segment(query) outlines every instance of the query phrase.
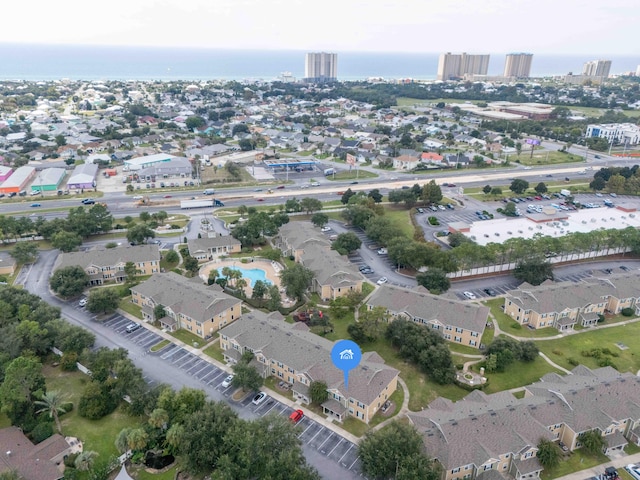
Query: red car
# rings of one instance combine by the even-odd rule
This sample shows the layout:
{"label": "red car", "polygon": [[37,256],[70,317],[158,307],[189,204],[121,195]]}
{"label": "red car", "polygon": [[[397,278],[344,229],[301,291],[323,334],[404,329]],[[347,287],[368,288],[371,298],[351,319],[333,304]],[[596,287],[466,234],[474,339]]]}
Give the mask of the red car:
{"label": "red car", "polygon": [[345,192],[343,191],[339,191],[338,193],[337,191],[337,195],[344,195]]}
{"label": "red car", "polygon": [[278,189],[284,189],[285,187],[285,185],[281,185],[276,188]]}
{"label": "red car", "polygon": [[170,195],[165,195],[164,198],[172,198],[172,196]]}
{"label": "red car", "polygon": [[258,198],[257,200],[258,202],[262,202],[265,200],[262,198]]}
{"label": "red car", "polygon": [[542,198],[541,196],[535,196],[534,199],[539,201],[543,199]]}
{"label": "red car", "polygon": [[289,418],[292,422],[297,424],[300,421],[304,418],[304,413],[301,409],[297,409],[299,410],[296,410],[291,414]]}

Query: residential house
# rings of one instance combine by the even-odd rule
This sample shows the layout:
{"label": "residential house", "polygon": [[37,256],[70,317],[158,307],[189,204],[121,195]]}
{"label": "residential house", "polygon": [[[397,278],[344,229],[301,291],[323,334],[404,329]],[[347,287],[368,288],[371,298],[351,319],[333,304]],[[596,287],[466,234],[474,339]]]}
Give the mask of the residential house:
{"label": "residential house", "polygon": [[310,403],[309,387],[313,381],[321,381],[327,384],[327,400],[322,404],[323,412],[332,418],[342,422],[348,417],[355,417],[368,424],[396,389],[399,371],[385,365],[381,357],[374,352],[364,353],[360,364],[349,372],[348,390],[344,382],[344,374],[334,366],[331,360],[331,351],[335,343],[310,332],[308,327],[302,323],[290,324],[284,321],[279,313],[268,315],[255,311],[244,315],[238,320],[220,331],[220,344],[226,362],[236,363],[243,353],[248,351],[254,353],[254,363],[263,377],[273,376],[292,385],[294,396],[305,403]]}
{"label": "residential house", "polygon": [[361,292],[364,278],[346,258],[331,249],[331,242],[316,228],[309,222],[294,222],[282,226],[273,240],[274,245],[282,251],[284,255],[292,255],[295,260],[311,270],[314,274],[311,290],[317,293],[324,300],[333,299],[346,295],[352,291]]}
{"label": "residential house", "polygon": [[366,306],[370,310],[376,307],[384,307],[391,316],[390,321],[399,318],[405,318],[439,332],[450,342],[475,348],[480,348],[480,342],[489,316],[489,308],[478,305],[430,294],[426,288],[420,286],[414,289],[408,289],[385,284],[378,288],[366,301]]}
{"label": "residential house", "polygon": [[406,170],[410,170],[416,167],[418,163],[418,157],[410,155],[401,155],[393,159],[393,167],[396,169]]}
{"label": "residential house", "polygon": [[[131,288],[132,302],[142,308],[142,315],[146,321],[158,321],[162,327],[172,331],[182,328],[204,339],[208,339],[221,328],[237,320],[241,314],[241,301],[223,292],[218,285],[207,286],[202,283],[202,279],[198,278],[189,279],[173,272],[155,274],[143,283]],[[155,319],[154,308],[160,305],[164,307],[165,317]]]}
{"label": "residential house", "polygon": [[189,254],[200,262],[213,260],[221,255],[227,255],[241,252],[241,242],[231,235],[199,238],[188,239],[188,244]]}
{"label": "residential house", "polygon": [[71,266],[81,266],[89,276],[91,285],[101,285],[108,282],[122,282],[127,279],[124,269],[128,262],[133,262],[139,275],[150,275],[160,271],[160,254],[158,245],[150,245],[124,246],[110,249],[101,247],[85,251],[61,253],[56,260],[54,270]]}
{"label": "residential house", "polygon": [[633,308],[636,314],[640,314],[640,272],[614,274],[604,279],[590,278],[577,283],[569,281],[560,283],[548,281],[536,287],[526,283],[506,293],[504,308],[505,313],[519,323],[535,329],[553,327],[561,331],[572,330],[576,324],[587,327],[596,325],[600,315],[620,313],[624,308]]}
{"label": "residential house", "polygon": [[420,159],[422,162],[440,166],[442,166],[444,157],[441,155],[434,152],[423,152],[421,155]]}
{"label": "residential house", "polygon": [[594,430],[605,438],[603,453],[610,454],[622,449],[631,438],[637,440],[640,427],[640,378],[630,373],[620,373],[610,367],[593,370],[578,365],[567,377],[552,373],[542,376],[540,381],[525,387],[525,396],[519,399],[506,391],[488,395],[480,391],[474,391],[458,402],[442,398],[435,399],[424,411],[408,414],[408,418],[422,436],[427,455],[442,465],[444,480],[483,479],[490,475],[519,480],[539,478],[543,468],[536,456],[540,438],[563,443],[571,452],[580,447],[579,434]]}
{"label": "residential house", "polygon": [[64,478],[62,461],[71,453],[72,448],[61,435],[55,434],[43,441],[35,445],[30,441],[20,428],[12,426],[0,430],[0,473],[16,472],[19,478],[26,480],[56,480]]}

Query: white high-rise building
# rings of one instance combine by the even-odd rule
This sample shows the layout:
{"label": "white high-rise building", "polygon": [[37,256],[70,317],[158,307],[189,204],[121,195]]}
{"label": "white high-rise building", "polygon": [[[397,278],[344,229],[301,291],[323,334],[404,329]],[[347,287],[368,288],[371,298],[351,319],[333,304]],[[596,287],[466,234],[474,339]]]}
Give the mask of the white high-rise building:
{"label": "white high-rise building", "polygon": [[611,64],[611,60],[594,60],[585,63],[583,69],[583,75],[590,76],[594,76],[599,77],[608,78],[610,72]]}
{"label": "white high-rise building", "polygon": [[440,55],[438,66],[437,80],[447,80],[461,78],[465,75],[486,75],[488,70],[490,55],[476,55],[464,53],[458,54],[453,54],[449,52]]}
{"label": "white high-rise building", "polygon": [[319,83],[337,81],[337,54],[335,53],[317,52],[319,53],[307,53],[305,59],[305,81]]}
{"label": "white high-rise building", "polygon": [[533,54],[527,53],[512,53],[506,55],[504,73],[504,77],[528,78],[530,76]]}

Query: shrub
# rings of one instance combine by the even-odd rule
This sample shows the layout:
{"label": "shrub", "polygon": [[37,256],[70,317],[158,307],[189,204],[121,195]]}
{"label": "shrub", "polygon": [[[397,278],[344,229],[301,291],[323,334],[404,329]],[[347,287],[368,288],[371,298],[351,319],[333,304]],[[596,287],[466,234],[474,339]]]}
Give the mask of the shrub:
{"label": "shrub", "polygon": [[41,423],[37,424],[31,433],[31,437],[34,443],[38,444],[53,435],[53,424],[50,422]]}
{"label": "shrub", "polygon": [[432,216],[428,217],[428,220],[431,225],[440,225],[440,224],[437,218]]}
{"label": "shrub", "polygon": [[118,247],[116,242],[107,242],[109,243],[105,244],[105,248],[110,249]]}
{"label": "shrub", "polygon": [[627,308],[629,307],[622,309],[621,313],[622,313],[623,316],[627,316],[628,317],[633,316],[634,312],[635,311],[631,308]]}
{"label": "shrub", "polygon": [[79,401],[78,410],[79,415],[91,420],[97,420],[107,415],[115,410],[118,405],[118,399],[109,391],[107,386],[95,382],[91,382],[86,387]]}
{"label": "shrub", "polygon": [[176,224],[172,224],[170,225],[171,229],[181,229],[182,227]]}
{"label": "shrub", "polygon": [[[64,465],[67,467],[73,468],[74,467],[76,458],[79,456],[79,453],[72,453],[70,454],[64,458]],[[66,469],[65,471],[65,478],[66,476]]]}
{"label": "shrub", "polygon": [[555,349],[551,351],[553,352],[552,353],[559,356],[563,356],[564,353],[561,350]]}
{"label": "shrub", "polygon": [[567,360],[569,364],[573,366],[577,366],[579,365],[579,361],[572,357],[569,357]]}
{"label": "shrub", "polygon": [[60,364],[63,371],[74,371],[78,369],[76,364],[78,360],[78,355],[73,352],[69,353],[65,353],[61,358]]}

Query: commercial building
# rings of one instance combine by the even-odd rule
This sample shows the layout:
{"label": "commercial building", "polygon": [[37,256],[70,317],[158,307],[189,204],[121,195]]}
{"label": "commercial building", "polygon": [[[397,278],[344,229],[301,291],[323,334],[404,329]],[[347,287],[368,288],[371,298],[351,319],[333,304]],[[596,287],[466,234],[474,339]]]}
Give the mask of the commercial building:
{"label": "commercial building", "polygon": [[331,353],[334,343],[309,331],[309,327],[300,322],[292,324],[286,322],[278,312],[267,315],[258,311],[254,311],[245,315],[219,332],[220,344],[225,360],[230,363],[236,363],[246,351],[254,353],[254,364],[263,377],[273,376],[291,385],[294,397],[305,403],[311,403],[309,388],[312,382],[321,381],[327,385],[327,398],[322,404],[323,411],[329,418],[342,422],[348,417],[354,417],[368,424],[396,389],[399,371],[384,364],[384,360],[374,352],[363,353],[361,363],[349,372],[348,389],[344,382],[344,374],[334,366],[331,360]]}
{"label": "commercial building", "polygon": [[609,76],[611,65],[611,60],[595,60],[584,63],[582,75],[583,74],[584,76],[608,78]]}
{"label": "commercial building", "polygon": [[191,178],[193,167],[188,158],[180,157],[175,157],[170,160],[157,163],[141,169],[136,172],[141,180],[145,179],[150,180],[153,178],[159,179],[172,177]]}
{"label": "commercial building", "polygon": [[11,193],[17,193],[24,189],[29,182],[36,174],[36,168],[29,166],[22,166],[15,170],[13,174],[0,185],[0,193],[8,194]]}
{"label": "commercial building", "polygon": [[504,312],[521,325],[534,329],[553,327],[561,331],[571,331],[577,323],[582,327],[594,326],[598,323],[599,315],[618,314],[625,308],[632,308],[636,315],[640,314],[640,272],[634,273],[610,275],[605,278],[587,278],[577,283],[569,281],[560,283],[549,281],[537,286],[524,283],[514,290],[507,292],[504,303]]}
{"label": "commercial building", "polygon": [[319,53],[307,53],[305,57],[305,81],[316,83],[333,82],[337,80],[337,54],[335,53],[317,52]]}
{"label": "commercial building", "polygon": [[527,53],[512,53],[506,55],[504,73],[504,77],[526,78],[530,77],[533,54]]}
{"label": "commercial building", "polygon": [[636,145],[640,143],[640,126],[630,123],[623,123],[619,124],[589,124],[586,131],[585,137],[596,137],[605,138],[610,143],[616,143],[630,145]]}
{"label": "commercial building", "polygon": [[[143,318],[148,321],[158,321],[162,327],[172,331],[182,328],[204,339],[208,339],[221,328],[237,320],[241,314],[241,301],[223,292],[219,285],[205,286],[199,276],[189,279],[172,272],[166,273],[156,273],[144,282],[131,288],[132,302],[142,308]],[[164,307],[165,316],[161,318],[155,318],[155,308],[160,305]]]}
{"label": "commercial building", "polygon": [[13,173],[13,169],[9,167],[0,165],[0,183],[1,183],[7,180]]}
{"label": "commercial building", "polygon": [[126,246],[111,249],[103,248],[97,248],[85,251],[62,253],[58,256],[54,267],[54,271],[60,268],[71,266],[81,266],[89,276],[91,285],[101,285],[106,282],[122,282],[126,280],[126,275],[124,271],[125,265],[129,262],[133,262],[139,275],[150,275],[160,271],[160,256],[158,244],[148,245]]}
{"label": "commercial building", "polygon": [[75,167],[67,183],[67,188],[75,190],[90,189],[96,187],[96,178],[98,170],[98,164],[89,164],[85,163]]}
{"label": "commercial building", "polygon": [[561,376],[556,373],[546,374],[537,382],[524,387],[524,398],[518,398],[506,391],[488,395],[480,391],[474,391],[458,402],[438,397],[424,411],[407,414],[408,418],[422,436],[427,455],[442,466],[442,480],[513,478],[517,480],[538,479],[544,469],[537,457],[537,446],[541,439],[561,443],[570,451],[580,448],[579,435],[593,430],[603,437],[605,445],[602,452],[606,455],[618,454],[630,442],[637,444],[640,422],[640,379],[632,373],[620,373],[610,366],[594,370],[580,365],[572,370],[571,375]]}
{"label": "commercial building", "polygon": [[440,55],[438,64],[437,79],[445,81],[453,79],[458,79],[468,75],[486,75],[488,70],[490,55],[486,54],[478,55],[464,53],[458,54],[453,54],[448,52]]}
{"label": "commercial building", "polygon": [[48,168],[41,171],[34,180],[31,186],[31,190],[39,192],[52,191],[56,191],[62,182],[66,174],[66,170],[62,168]]}
{"label": "commercial building", "polygon": [[168,162],[177,157],[167,154],[161,153],[157,154],[133,158],[129,160],[124,160],[125,169],[128,170],[135,171],[147,168],[155,165],[159,163]]}
{"label": "commercial building", "polygon": [[418,287],[414,290],[388,285],[382,285],[366,300],[366,306],[370,310],[376,307],[384,307],[391,317],[389,322],[402,317],[437,331],[442,334],[446,341],[476,348],[480,348],[480,343],[487,321],[490,308],[467,302],[445,298],[430,294],[424,287]]}

